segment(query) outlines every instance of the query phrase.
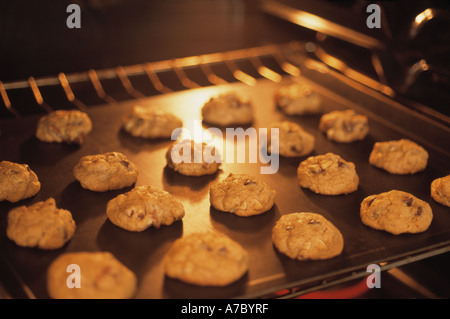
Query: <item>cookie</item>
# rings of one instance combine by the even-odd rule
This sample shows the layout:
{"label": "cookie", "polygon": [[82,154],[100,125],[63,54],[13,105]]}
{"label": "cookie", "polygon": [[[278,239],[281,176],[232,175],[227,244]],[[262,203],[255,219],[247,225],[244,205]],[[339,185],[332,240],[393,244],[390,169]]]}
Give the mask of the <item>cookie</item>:
{"label": "cookie", "polygon": [[18,202],[19,201],[33,196],[39,192],[41,185],[35,173],[31,170],[27,164],[20,164],[7,161],[0,161],[0,201]]}
{"label": "cookie", "polygon": [[166,153],[167,166],[180,174],[188,176],[198,176],[215,174],[219,169],[221,162],[222,161],[217,158],[221,156],[216,148],[205,143],[196,142],[193,140],[189,140],[185,139],[174,143],[168,150]]}
{"label": "cookie", "polygon": [[137,181],[138,173],[136,166],[131,162],[127,158],[124,154],[117,152],[108,152],[103,154],[83,156],[73,170],[74,177],[78,180],[83,188],[99,192],[121,189],[132,185]]}
{"label": "cookie", "polygon": [[315,145],[315,137],[311,134],[307,132],[298,124],[294,122],[286,121],[271,123],[268,134],[268,151],[273,152],[271,145],[272,145],[272,128],[278,128],[278,136],[274,135],[278,138],[278,154],[285,157],[299,157],[304,156],[311,153],[314,149]]}
{"label": "cookie", "polygon": [[187,283],[202,286],[226,286],[240,279],[248,270],[249,257],[247,251],[238,243],[224,235],[214,232],[207,232],[203,233],[192,233],[176,240],[167,253],[164,260],[165,274],[169,277],[177,279]]}
{"label": "cookie", "polygon": [[210,98],[203,106],[201,110],[202,117],[204,122],[222,127],[230,126],[251,124],[254,119],[254,112],[252,104],[248,98],[241,96],[234,92],[227,92]]}
{"label": "cookie", "polygon": [[440,178],[435,179],[431,184],[431,196],[434,200],[443,205],[450,207],[450,175],[447,175],[447,176]]}
{"label": "cookie", "polygon": [[173,131],[183,126],[183,122],[176,116],[168,112],[158,109],[147,107],[143,107],[137,105],[133,107],[131,114],[128,115],[124,121],[123,126],[124,131],[135,137],[139,137],[152,139],[163,138],[171,138]]}
{"label": "cookie", "polygon": [[312,87],[305,83],[298,82],[293,84],[287,85],[280,88],[276,91],[274,97],[276,106],[284,113],[288,115],[295,115],[316,114],[322,111],[321,103],[321,99],[317,92],[311,88]]}
{"label": "cookie", "polygon": [[185,214],[183,206],[174,196],[167,192],[151,186],[139,186],[124,194],[119,195],[108,202],[106,209],[106,213],[109,220],[117,226],[130,231],[138,232],[143,231],[150,227],[160,228],[161,225],[169,225],[183,218]]}
{"label": "cookie", "polygon": [[327,154],[310,157],[300,163],[297,170],[297,175],[300,186],[311,190],[316,193],[327,195],[332,195],[347,194],[358,190],[359,178],[356,171],[354,163],[346,161],[338,155],[331,153],[327,153]]}
{"label": "cookie", "polygon": [[392,174],[404,175],[409,174],[413,174],[422,171],[426,168],[429,156],[427,151],[422,147],[415,143],[407,139],[402,139],[393,141],[379,142],[375,143],[369,158],[369,163],[374,166],[383,169]]}
{"label": "cookie", "polygon": [[[52,262],[47,271],[47,290],[50,297],[54,299],[129,299],[133,297],[137,289],[137,279],[136,275],[109,252],[72,252],[62,254]],[[78,279],[76,275],[81,275]],[[75,285],[79,283],[79,288]]]}
{"label": "cookie", "polygon": [[366,137],[369,132],[369,125],[367,116],[359,114],[352,110],[346,110],[342,111],[333,111],[322,116],[319,123],[319,130],[325,133],[328,139],[336,142],[347,143],[362,140]]}
{"label": "cookie", "polygon": [[406,233],[418,233],[426,231],[432,222],[433,216],[430,205],[426,202],[406,192],[395,190],[366,197],[362,202],[360,208],[360,216],[363,224],[375,229],[385,231],[396,235]]}
{"label": "cookie", "polygon": [[228,212],[232,213],[236,215],[246,217],[261,214],[271,209],[274,204],[274,199],[277,192],[264,182],[246,174],[229,174],[225,179],[213,185],[210,189],[210,201],[212,206],[219,211]]}
{"label": "cookie", "polygon": [[28,207],[22,206],[10,210],[7,217],[7,228],[6,233],[8,238],[20,246],[27,247],[35,247],[45,250],[51,250],[60,248],[73,237],[76,229],[76,225],[73,219],[70,211],[63,209],[57,209],[54,198],[50,198],[45,201],[38,202]]}
{"label": "cookie", "polygon": [[41,117],[38,123],[36,133],[36,137],[43,142],[49,142],[73,144],[82,144],[85,138],[90,132],[92,129],[92,123],[89,117],[86,113],[76,110],[58,110],[48,114],[48,115]]}
{"label": "cookie", "polygon": [[278,251],[292,259],[301,260],[322,260],[332,258],[341,254],[344,246],[344,240],[342,235],[338,228],[320,214],[308,212],[297,212],[284,215],[277,221],[272,231],[272,242]]}

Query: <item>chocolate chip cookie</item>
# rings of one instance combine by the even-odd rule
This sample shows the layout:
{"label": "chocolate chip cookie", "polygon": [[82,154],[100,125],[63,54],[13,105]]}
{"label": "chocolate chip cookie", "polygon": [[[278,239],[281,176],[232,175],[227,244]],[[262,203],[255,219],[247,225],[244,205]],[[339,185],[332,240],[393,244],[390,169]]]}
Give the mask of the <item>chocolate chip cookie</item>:
{"label": "chocolate chip cookie", "polygon": [[443,205],[450,207],[450,175],[447,175],[447,176],[440,178],[435,179],[431,184],[431,196],[434,200]]}
{"label": "chocolate chip cookie", "polygon": [[184,139],[176,142],[170,147],[166,153],[167,166],[180,174],[188,176],[198,176],[215,174],[219,169],[221,162],[219,151],[214,146],[204,143],[196,142],[193,140]]}
{"label": "chocolate chip cookie", "polygon": [[422,171],[426,168],[429,156],[427,151],[422,147],[416,143],[407,139],[401,139],[392,141],[380,142],[375,143],[369,158],[370,164],[383,169],[392,174],[397,174],[401,175],[412,174]]}
{"label": "chocolate chip cookie", "polygon": [[344,239],[338,228],[320,214],[307,212],[285,214],[277,221],[272,231],[272,242],[278,251],[293,259],[302,260],[322,260],[332,258],[341,254],[344,246]]}
{"label": "chocolate chip cookie", "polygon": [[20,164],[8,161],[0,161],[0,201],[18,202],[19,201],[33,196],[39,192],[41,185],[36,174],[33,172],[27,164]]}
{"label": "chocolate chip cookie", "polygon": [[7,229],[6,233],[8,238],[20,246],[27,247],[35,247],[45,250],[51,250],[60,248],[73,237],[76,229],[76,225],[69,210],[57,208],[54,198],[50,198],[45,201],[38,202],[28,207],[22,206],[10,210],[7,217]]}
{"label": "chocolate chip cookie", "polygon": [[319,123],[319,130],[325,133],[328,139],[337,142],[348,143],[364,139],[369,132],[369,125],[367,116],[361,114],[357,114],[354,110],[346,110],[342,111],[333,111],[322,116]]}
{"label": "chocolate chip cookie", "polygon": [[73,144],[82,144],[85,138],[90,132],[92,129],[92,123],[89,117],[86,113],[76,110],[58,110],[48,114],[48,115],[41,117],[38,123],[36,133],[36,137],[43,142],[49,142]]}
{"label": "chocolate chip cookie", "polygon": [[131,162],[127,158],[124,154],[117,152],[106,152],[108,153],[93,155],[83,156],[73,170],[74,177],[78,180],[83,188],[99,192],[121,189],[132,185],[137,181],[138,173],[136,166]]}
{"label": "chocolate chip cookie", "polygon": [[261,214],[269,210],[274,204],[274,200],[276,193],[270,186],[254,177],[244,174],[229,174],[225,179],[213,185],[210,189],[210,201],[212,206],[216,209],[225,212],[229,212],[239,216],[246,217]]}
{"label": "chocolate chip cookie", "polygon": [[272,146],[272,128],[278,128],[278,135],[275,134],[275,136],[278,140],[278,154],[285,157],[299,157],[304,156],[310,153],[314,150],[315,144],[315,137],[311,134],[307,132],[298,124],[294,122],[288,121],[283,121],[277,122],[271,124],[269,128],[268,135],[268,151],[273,153]]}
{"label": "chocolate chip cookie", "polygon": [[325,153],[327,154],[310,157],[300,163],[297,170],[297,175],[300,186],[311,190],[316,193],[327,195],[332,195],[347,194],[358,190],[359,178],[356,171],[354,163],[346,161],[338,155],[331,153]]}
{"label": "chocolate chip cookie", "polygon": [[131,114],[128,115],[124,121],[123,127],[124,131],[128,132],[132,136],[152,139],[163,138],[170,138],[175,130],[183,126],[183,122],[176,116],[169,112],[154,108],[139,106],[137,105],[133,107]]}
{"label": "chocolate chip cookie", "polygon": [[418,233],[426,231],[429,227],[432,221],[433,217],[432,209],[428,203],[406,192],[395,190],[366,197],[362,202],[360,208],[360,216],[363,224],[375,229],[385,231],[396,235],[406,233]]}
{"label": "chocolate chip cookie", "polygon": [[284,113],[288,115],[295,115],[316,114],[322,111],[321,103],[321,99],[317,92],[310,86],[307,83],[298,82],[293,84],[287,85],[280,88],[276,91],[274,97],[276,106]]}
{"label": "chocolate chip cookie", "polygon": [[203,120],[206,123],[222,127],[251,124],[254,119],[254,112],[252,104],[249,99],[234,92],[227,92],[210,98],[203,106],[201,111]]}
{"label": "chocolate chip cookie", "polygon": [[[109,252],[71,252],[69,253],[63,253],[52,262],[47,271],[47,288],[49,296],[54,299],[129,299],[133,297],[137,289],[137,279],[136,275]],[[79,287],[75,286],[79,283]]]}
{"label": "chocolate chip cookie", "polygon": [[168,277],[178,279],[184,282],[200,286],[226,286],[240,279],[248,270],[249,256],[246,250],[238,243],[226,236],[216,232],[206,232],[204,233],[192,233],[181,238],[175,241],[165,257],[164,261],[165,273]]}
{"label": "chocolate chip cookie", "polygon": [[167,192],[156,188],[152,186],[147,185],[137,187],[127,193],[119,195],[108,202],[106,209],[107,216],[111,222],[117,226],[130,231],[138,232],[143,231],[150,227],[160,228],[163,225],[169,225],[183,218],[185,214],[183,206],[174,196]]}

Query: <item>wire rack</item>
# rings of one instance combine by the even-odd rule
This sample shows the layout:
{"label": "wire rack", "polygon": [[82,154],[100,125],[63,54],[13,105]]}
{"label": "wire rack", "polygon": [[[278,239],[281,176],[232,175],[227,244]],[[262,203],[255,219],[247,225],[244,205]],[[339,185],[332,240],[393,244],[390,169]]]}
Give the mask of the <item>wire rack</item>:
{"label": "wire rack", "polygon": [[[18,118],[32,113],[47,112],[62,108],[77,108],[85,111],[91,103],[85,100],[91,99],[92,94],[97,97],[96,103],[114,103],[124,99],[137,99],[158,94],[163,94],[175,91],[229,83],[238,81],[251,85],[255,85],[258,78],[266,78],[276,82],[280,81],[283,75],[298,76],[301,72],[299,66],[294,63],[296,56],[303,53],[303,46],[297,42],[291,42],[286,44],[270,45],[247,49],[181,58],[99,70],[92,69],[85,72],[68,74],[60,73],[56,76],[38,78],[30,77],[26,80],[4,83],[0,80],[0,93],[3,104],[2,117],[13,116]],[[64,101],[53,102],[56,90],[64,96]],[[22,101],[24,96],[32,97],[26,101]],[[47,90],[54,90],[46,95]],[[21,96],[15,100],[13,96]]]}
{"label": "wire rack", "polygon": [[0,118],[14,117],[18,118],[32,114],[50,112],[59,109],[75,108],[86,111],[90,106],[116,103],[122,100],[138,99],[160,94],[164,94],[176,91],[237,82],[242,82],[250,86],[256,85],[258,79],[264,78],[277,83],[285,76],[300,76],[305,69],[328,73],[332,72],[334,77],[351,86],[357,85],[396,100],[450,127],[450,118],[431,108],[416,102],[402,98],[380,78],[373,78],[352,68],[316,44],[293,41],[288,43],[266,45],[252,48],[159,61],[105,69],[93,69],[83,72],[67,74],[62,72],[55,76],[36,78],[32,76],[25,80],[9,82],[0,82]]}

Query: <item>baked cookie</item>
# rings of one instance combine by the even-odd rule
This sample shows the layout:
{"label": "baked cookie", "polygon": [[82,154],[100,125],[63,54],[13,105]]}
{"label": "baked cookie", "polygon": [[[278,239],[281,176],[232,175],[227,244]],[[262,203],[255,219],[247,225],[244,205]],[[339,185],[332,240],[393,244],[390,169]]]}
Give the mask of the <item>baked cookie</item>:
{"label": "baked cookie", "polygon": [[447,176],[440,178],[434,180],[431,184],[431,197],[436,201],[439,203],[444,205],[450,207],[450,175],[447,175]]}
{"label": "baked cookie", "polygon": [[124,121],[123,128],[127,132],[132,136],[152,139],[161,138],[171,138],[173,131],[183,126],[183,122],[176,116],[168,112],[158,109],[139,106],[137,105],[133,107],[131,114],[128,115]]}
{"label": "baked cookie", "polygon": [[370,164],[383,169],[392,174],[397,174],[401,175],[412,174],[422,171],[426,168],[429,155],[425,149],[414,142],[407,139],[400,139],[400,140],[381,142],[375,143],[369,158]]}
{"label": "baked cookie", "polygon": [[297,175],[300,186],[311,190],[316,193],[327,195],[332,195],[347,194],[358,190],[359,178],[355,169],[354,163],[345,161],[338,155],[331,153],[325,153],[327,154],[310,157],[300,163],[297,170]]}
{"label": "baked cookie", "polygon": [[362,202],[360,208],[360,216],[363,224],[375,229],[385,231],[396,235],[404,233],[418,233],[426,231],[431,224],[433,216],[431,208],[429,204],[406,192],[395,190],[366,197]]}
{"label": "baked cookie", "polygon": [[226,212],[229,212],[239,216],[244,216],[244,217],[261,214],[271,209],[274,204],[274,198],[276,194],[276,191],[270,188],[266,183],[246,174],[229,174],[225,179],[213,185],[210,189],[210,200],[211,204],[215,209]]}
{"label": "baked cookie", "polygon": [[308,212],[302,212],[300,213],[292,213],[284,215],[277,221],[272,231],[272,242],[278,251],[286,255],[292,259],[303,260],[320,260],[329,259],[341,254],[344,246],[344,240],[340,231],[329,221],[320,214]]}
{"label": "baked cookie", "polygon": [[248,270],[249,257],[247,251],[238,243],[224,235],[214,232],[208,232],[204,233],[193,233],[176,240],[166,255],[164,260],[165,274],[169,277],[177,279],[187,283],[202,286],[226,286],[240,279]]}
{"label": "baked cookie", "polygon": [[269,128],[268,135],[268,151],[272,152],[271,144],[272,130],[274,128],[278,128],[278,154],[285,157],[299,157],[304,156],[310,153],[314,150],[315,144],[315,137],[311,134],[307,132],[298,124],[294,122],[286,121],[276,122],[271,124]]}
{"label": "baked cookie", "polygon": [[288,115],[296,115],[315,114],[319,113],[322,109],[321,104],[321,99],[317,92],[312,89],[308,84],[299,82],[293,84],[287,85],[280,88],[276,91],[274,97],[276,106],[284,113]]}
{"label": "baked cookie", "polygon": [[41,185],[35,173],[25,164],[20,164],[7,161],[0,161],[0,201],[6,200],[13,203],[23,199],[31,197],[38,193],[41,187]]}
{"label": "baked cookie", "polygon": [[133,185],[137,180],[138,172],[136,166],[131,162],[127,158],[124,154],[117,152],[108,152],[103,154],[83,156],[73,170],[74,177],[78,180],[83,188],[99,192],[121,189]]}
{"label": "baked cookie", "polygon": [[166,158],[168,167],[183,175],[190,176],[195,176],[210,175],[216,173],[220,166],[221,160],[219,160],[220,155],[216,148],[205,143],[201,143],[185,139],[174,143],[168,150],[166,153]]}
{"label": "baked cookie", "polygon": [[254,111],[250,100],[233,92],[227,92],[210,98],[203,106],[201,110],[202,116],[203,119],[206,123],[223,127],[239,125],[244,125],[252,123],[254,119]]}
{"label": "baked cookie", "polygon": [[159,229],[161,225],[169,225],[183,218],[185,214],[183,206],[174,196],[167,192],[151,186],[139,186],[124,194],[119,195],[108,202],[106,209],[107,216],[111,222],[117,226],[129,231],[140,232],[152,226]]}
{"label": "baked cookie", "polygon": [[22,206],[13,209],[9,211],[7,219],[7,228],[6,233],[8,238],[20,246],[27,247],[36,247],[45,250],[51,250],[60,248],[73,237],[76,227],[75,221],[73,220],[72,215],[68,210],[57,208],[54,198],[50,198],[45,201],[38,202],[28,207]]}
{"label": "baked cookie", "polygon": [[[110,252],[71,252],[62,254],[52,262],[47,271],[47,289],[50,297],[54,299],[128,299],[133,297],[137,288],[137,278],[135,274],[118,260]],[[81,275],[77,280],[76,274]],[[79,283],[79,287],[75,286]]]}
{"label": "baked cookie", "polygon": [[69,143],[81,144],[84,142],[85,136],[89,134],[92,129],[92,123],[89,117],[86,113],[76,110],[58,110],[47,114],[49,115],[44,116],[39,120],[36,132],[36,137],[43,142]]}
{"label": "baked cookie", "polygon": [[352,110],[346,110],[342,111],[333,111],[322,116],[319,123],[319,130],[325,133],[328,139],[338,142],[344,143],[348,143],[364,139],[369,132],[369,125],[367,116],[359,114]]}

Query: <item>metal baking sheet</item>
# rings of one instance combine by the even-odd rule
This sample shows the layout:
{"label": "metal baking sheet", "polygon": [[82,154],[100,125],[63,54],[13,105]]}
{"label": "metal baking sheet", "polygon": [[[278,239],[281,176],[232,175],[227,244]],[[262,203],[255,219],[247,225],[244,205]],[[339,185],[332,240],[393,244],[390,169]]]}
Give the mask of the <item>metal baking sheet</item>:
{"label": "metal baking sheet", "polygon": [[[335,87],[329,86],[323,74],[314,71],[317,77],[302,78],[317,89],[323,100],[324,111],[351,108],[370,117],[370,133],[363,141],[346,144],[331,142],[317,129],[320,115],[289,117],[280,113],[273,104],[273,95],[275,88],[292,82],[292,78],[286,77],[278,83],[263,79],[254,86],[237,83],[195,89],[161,95],[143,99],[90,107],[88,113],[94,124],[93,130],[82,146],[42,143],[35,138],[34,134],[39,115],[1,120],[1,159],[29,164],[39,177],[43,187],[35,197],[13,204],[5,202],[0,203],[0,251],[13,275],[0,278],[9,286],[14,285],[11,281],[16,280],[29,297],[48,298],[46,287],[46,271],[50,263],[62,253],[76,251],[109,251],[136,273],[140,283],[135,298],[221,298],[264,297],[284,288],[301,287],[314,288],[335,277],[353,277],[364,272],[367,266],[372,263],[409,262],[433,252],[440,253],[450,250],[450,209],[433,201],[429,194],[431,180],[450,173],[450,130],[378,94],[369,95],[361,89],[341,84]],[[223,163],[220,172],[212,176],[194,177],[182,176],[166,167],[165,153],[172,141],[168,140],[151,141],[132,137],[121,130],[121,121],[134,104],[164,107],[181,117],[185,123],[200,119],[200,107],[211,95],[231,90],[247,96],[252,100],[256,113],[255,128],[266,128],[272,121],[288,119],[299,123],[316,137],[316,146],[312,156],[332,151],[355,164],[360,180],[359,190],[348,195],[332,196],[319,195],[298,186],[296,174],[297,165],[306,158],[280,158],[277,174],[260,174],[261,163]],[[71,173],[81,156],[117,150],[127,155],[139,168],[138,185],[150,184],[170,192],[183,202],[186,212],[185,219],[170,226],[133,233],[116,227],[106,217],[105,210],[107,201],[132,188],[100,193],[82,189]],[[239,242],[250,253],[250,267],[248,273],[237,282],[222,288],[199,287],[164,277],[162,259],[174,241],[186,234],[204,230],[217,230]],[[271,242],[271,231],[276,221],[284,214],[303,211],[317,212],[324,215],[340,229],[345,241],[344,251],[340,256],[324,261],[294,261],[278,253]],[[44,200],[54,196],[58,206],[71,211],[77,226],[75,236],[62,248],[51,252],[17,246],[5,236],[7,212],[14,207]],[[367,196],[392,189],[407,191],[428,202],[432,207],[434,218],[430,228],[422,234],[394,235],[371,229],[362,224],[359,217],[360,202]],[[229,174],[242,172],[257,176],[272,186],[277,192],[275,207],[262,215],[245,218],[217,211],[209,205],[209,187]],[[369,165],[368,158],[374,142],[408,137],[424,146],[431,155],[426,171],[414,175],[396,176]]]}

